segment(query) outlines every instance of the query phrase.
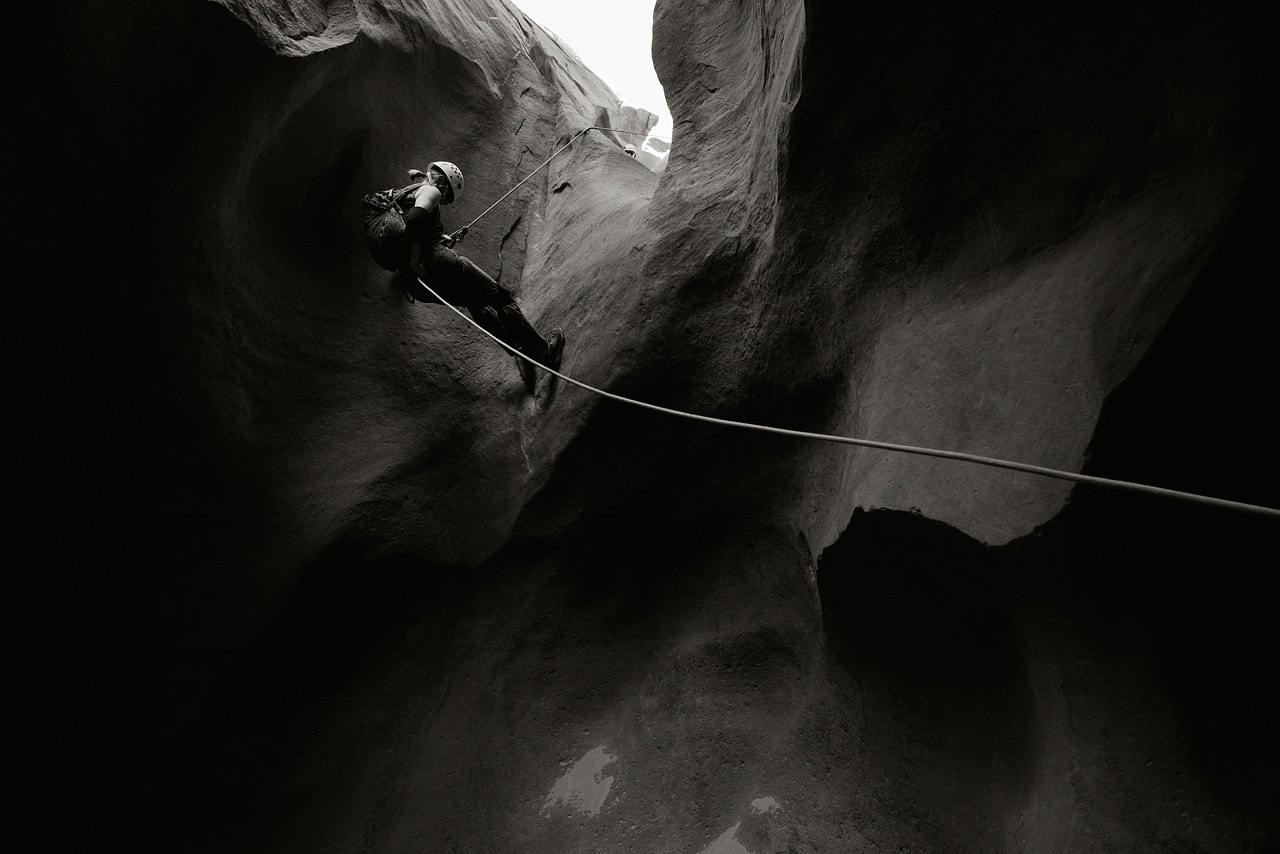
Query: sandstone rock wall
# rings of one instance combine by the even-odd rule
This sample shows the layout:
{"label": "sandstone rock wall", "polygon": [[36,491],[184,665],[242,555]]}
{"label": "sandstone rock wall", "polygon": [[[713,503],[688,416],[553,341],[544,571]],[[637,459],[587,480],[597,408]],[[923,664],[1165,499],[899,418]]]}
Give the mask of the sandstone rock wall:
{"label": "sandstone rock wall", "polygon": [[[1266,641],[1237,627],[1225,602],[1164,573],[1180,552],[1224,578],[1275,529],[1125,504],[1024,475],[730,431],[627,408],[563,384],[526,397],[510,358],[442,307],[407,303],[361,245],[359,197],[436,158],[460,162],[470,187],[445,224],[466,223],[586,124],[648,131],[653,117],[626,109],[562,46],[506,2],[185,2],[52,4],[45,27],[66,50],[41,87],[23,88],[17,126],[29,135],[17,197],[32,200],[70,182],[75,234],[29,224],[29,253],[46,265],[73,256],[74,276],[33,268],[18,306],[31,327],[19,400],[30,520],[20,548],[49,664],[37,658],[36,748],[56,757],[35,779],[71,807],[67,836],[135,838],[140,849],[209,851],[633,851],[1090,850],[1263,845],[1275,839],[1264,784],[1276,751],[1220,732],[1264,733],[1259,696],[1233,682],[1235,716],[1206,706],[1186,677],[1231,654],[1242,676],[1266,659]],[[567,331],[566,373],[619,394],[710,415],[1117,473],[1155,435],[1163,443],[1140,478],[1169,483],[1198,459],[1206,492],[1229,487],[1262,502],[1272,456],[1214,473],[1229,441],[1205,447],[1169,426],[1100,412],[1168,362],[1146,356],[1192,285],[1202,304],[1270,305],[1239,283],[1258,246],[1260,160],[1269,114],[1260,95],[1258,23],[1234,11],[1122,8],[1097,21],[1070,9],[998,18],[809,0],[715,0],[657,6],[654,57],[676,125],[666,166],[626,158],[617,134],[590,132],[473,229],[464,251],[513,291],[537,326]],[[1270,387],[1266,346],[1213,369],[1239,372],[1243,389]],[[1195,312],[1168,353],[1231,339]],[[1217,626],[1216,657],[1152,603]],[[1239,396],[1221,398],[1219,420],[1261,423]]]}

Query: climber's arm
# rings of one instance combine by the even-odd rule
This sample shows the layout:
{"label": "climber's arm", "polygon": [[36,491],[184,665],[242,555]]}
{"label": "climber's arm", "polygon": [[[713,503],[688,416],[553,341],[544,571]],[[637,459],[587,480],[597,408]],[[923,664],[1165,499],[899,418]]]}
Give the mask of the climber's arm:
{"label": "climber's arm", "polygon": [[416,192],[415,197],[414,206],[428,212],[440,206],[443,196],[437,188],[425,182]]}
{"label": "climber's arm", "polygon": [[423,243],[427,237],[426,230],[429,218],[427,211],[415,205],[407,210],[404,215],[405,225],[405,235],[412,243]]}

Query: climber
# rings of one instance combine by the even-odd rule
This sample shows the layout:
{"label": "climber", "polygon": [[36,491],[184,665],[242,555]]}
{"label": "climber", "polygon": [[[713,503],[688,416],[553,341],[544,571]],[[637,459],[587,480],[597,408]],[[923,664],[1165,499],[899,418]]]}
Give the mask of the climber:
{"label": "climber", "polygon": [[[402,285],[410,298],[426,302],[438,302],[423,285],[424,281],[451,304],[464,306],[479,325],[503,342],[552,370],[559,369],[565,340],[560,328],[554,329],[549,338],[543,338],[526,318],[510,293],[469,259],[454,252],[453,247],[467,235],[467,227],[446,236],[441,220],[440,205],[452,204],[463,190],[463,173],[454,163],[437,161],[429,164],[427,171],[409,169],[410,183],[422,182],[411,196],[414,205],[405,212],[406,233],[410,241],[421,247],[415,264],[412,255],[400,273]],[[538,370],[526,360],[515,357],[522,379],[530,394],[535,392]]]}

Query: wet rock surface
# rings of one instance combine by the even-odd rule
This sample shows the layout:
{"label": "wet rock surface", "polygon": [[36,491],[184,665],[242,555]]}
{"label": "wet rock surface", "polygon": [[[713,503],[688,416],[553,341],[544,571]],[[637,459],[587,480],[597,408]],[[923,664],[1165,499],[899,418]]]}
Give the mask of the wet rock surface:
{"label": "wet rock surface", "polygon": [[[164,4],[51,4],[37,29],[65,49],[53,70],[18,92],[22,200],[70,185],[63,224],[26,218],[19,411],[19,622],[34,798],[60,831],[50,846],[206,851],[703,852],[1262,850],[1274,845],[1276,738],[1268,729],[1269,609],[1258,587],[1279,533],[1273,521],[959,464],[737,432],[632,409],[547,380],[528,398],[509,357],[443,307],[409,303],[363,250],[358,199],[436,158],[459,162],[470,184],[445,226],[465,224],[589,123],[647,132],[653,117],[626,108],[561,45],[503,0],[460,3],[183,1]],[[1264,156],[1272,109],[1260,88],[1260,22],[1220,9],[1123,7],[1099,22],[1070,9],[999,18],[810,2],[658,2],[653,53],[676,125],[669,158],[653,164],[625,156],[623,135],[592,131],[473,228],[462,250],[511,289],[538,328],[566,330],[565,373],[616,393],[709,415],[996,456],[1277,506],[1268,236],[1275,172]]]}

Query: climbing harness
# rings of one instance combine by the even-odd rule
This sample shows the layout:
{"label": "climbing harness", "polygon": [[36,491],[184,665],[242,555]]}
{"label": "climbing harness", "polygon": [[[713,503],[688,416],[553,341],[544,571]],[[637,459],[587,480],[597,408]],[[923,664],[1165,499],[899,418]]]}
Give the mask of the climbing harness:
{"label": "climbing harness", "polygon": [[424,282],[422,286],[457,315],[512,354],[541,370],[598,396],[668,415],[701,422],[805,439],[852,445],[883,450],[966,462],[1027,473],[1084,484],[1128,490],[1141,493],[1183,500],[1230,510],[1242,511],[1280,519],[1280,509],[1234,501],[1127,481],[1053,469],[1046,467],[965,453],[898,444],[858,438],[794,430],[707,416],[647,403],[603,390],[580,381],[545,366],[502,341],[443,299]]}

